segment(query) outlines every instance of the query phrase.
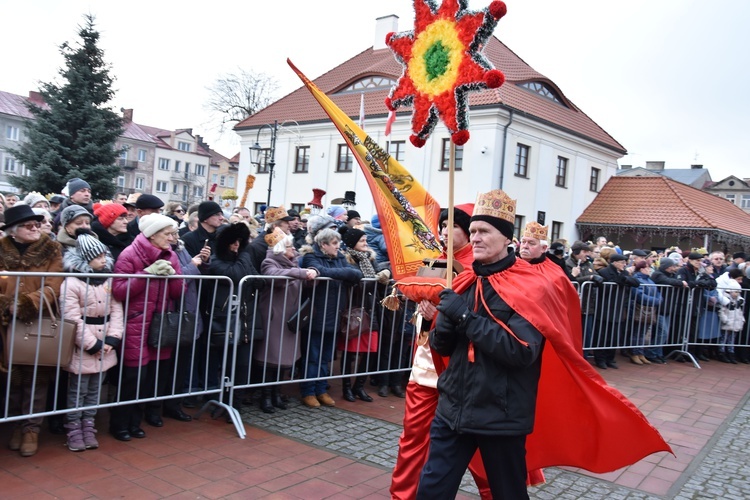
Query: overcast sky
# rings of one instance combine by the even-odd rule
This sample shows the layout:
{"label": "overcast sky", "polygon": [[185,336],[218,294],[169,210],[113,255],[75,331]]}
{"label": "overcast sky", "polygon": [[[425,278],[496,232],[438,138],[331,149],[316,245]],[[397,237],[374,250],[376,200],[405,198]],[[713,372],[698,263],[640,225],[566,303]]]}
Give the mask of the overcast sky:
{"label": "overcast sky", "polygon": [[[747,89],[750,72],[750,2],[739,0],[627,0],[507,0],[508,14],[500,21],[494,34],[532,67],[558,84],[565,95],[630,151],[619,163],[640,166],[651,160],[666,161],[667,168],[685,168],[694,163],[704,164],[716,181],[730,175],[750,178],[750,163],[746,157],[750,115],[750,93]],[[231,157],[240,148],[232,131],[219,139],[204,106],[207,96],[206,87],[220,75],[242,68],[272,75],[280,84],[279,98],[299,87],[301,83],[285,63],[288,56],[311,80],[373,45],[375,18],[394,13],[400,17],[399,32],[413,28],[413,2],[406,0],[352,0],[196,1],[168,2],[133,0],[124,3],[107,0],[0,0],[1,22],[4,48],[0,73],[0,90],[25,95],[42,81],[52,81],[63,62],[57,47],[65,41],[75,41],[85,13],[93,14],[102,37],[101,46],[117,80],[114,108],[133,108],[136,123],[169,129],[192,128],[220,152]],[[484,8],[490,1],[470,0],[470,8]]]}

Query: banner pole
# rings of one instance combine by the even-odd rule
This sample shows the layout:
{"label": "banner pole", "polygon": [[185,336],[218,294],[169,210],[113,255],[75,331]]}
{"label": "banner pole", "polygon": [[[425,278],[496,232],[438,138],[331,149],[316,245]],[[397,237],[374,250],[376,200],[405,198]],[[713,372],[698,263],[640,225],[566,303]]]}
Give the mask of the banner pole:
{"label": "banner pole", "polygon": [[448,288],[452,288],[453,262],[453,242],[454,212],[454,185],[455,163],[455,144],[451,139],[449,151],[449,180],[448,203],[447,234],[447,247],[446,251],[447,257],[447,266],[446,284]]}

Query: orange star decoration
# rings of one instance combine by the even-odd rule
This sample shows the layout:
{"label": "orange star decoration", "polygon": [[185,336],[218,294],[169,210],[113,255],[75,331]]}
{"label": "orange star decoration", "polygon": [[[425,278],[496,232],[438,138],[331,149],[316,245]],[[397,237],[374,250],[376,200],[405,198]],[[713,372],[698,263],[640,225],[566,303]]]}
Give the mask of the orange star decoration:
{"label": "orange star decoration", "polygon": [[503,73],[492,66],[483,53],[485,43],[492,33],[499,19],[505,15],[506,7],[503,1],[494,1],[485,9],[478,11],[467,11],[467,0],[444,0],[439,7],[433,0],[414,0],[415,16],[415,26],[413,31],[387,34],[386,42],[404,68],[404,72],[386,100],[386,106],[392,111],[403,106],[413,106],[411,143],[417,147],[422,147],[435,127],[439,116],[450,131],[452,141],[457,145],[464,145],[469,140],[468,121],[468,92],[501,86],[505,79]]}

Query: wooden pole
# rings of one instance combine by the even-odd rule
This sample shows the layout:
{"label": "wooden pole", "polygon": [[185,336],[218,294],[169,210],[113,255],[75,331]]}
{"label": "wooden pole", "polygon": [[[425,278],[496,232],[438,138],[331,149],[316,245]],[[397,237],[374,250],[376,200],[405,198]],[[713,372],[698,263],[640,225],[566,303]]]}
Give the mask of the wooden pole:
{"label": "wooden pole", "polygon": [[455,163],[455,145],[451,139],[449,151],[449,186],[448,199],[447,238],[447,247],[446,251],[447,257],[447,269],[446,284],[448,288],[452,288],[453,260],[453,236],[454,214],[454,185]]}

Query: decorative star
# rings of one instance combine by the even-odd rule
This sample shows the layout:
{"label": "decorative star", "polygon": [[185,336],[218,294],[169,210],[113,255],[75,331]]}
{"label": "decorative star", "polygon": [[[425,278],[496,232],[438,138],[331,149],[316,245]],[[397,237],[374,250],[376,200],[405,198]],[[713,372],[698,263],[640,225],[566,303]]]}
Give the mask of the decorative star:
{"label": "decorative star", "polygon": [[492,66],[483,53],[484,46],[501,17],[507,12],[503,1],[493,1],[488,8],[478,11],[467,11],[468,0],[444,0],[439,7],[433,0],[414,0],[415,16],[414,30],[400,33],[389,33],[386,37],[386,42],[399,62],[404,66],[404,71],[385,102],[390,111],[403,106],[413,106],[411,143],[417,147],[422,147],[432,132],[440,116],[450,132],[452,141],[457,145],[464,145],[469,140],[468,121],[468,92],[501,86],[505,79],[503,73]]}

